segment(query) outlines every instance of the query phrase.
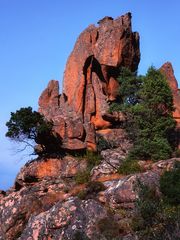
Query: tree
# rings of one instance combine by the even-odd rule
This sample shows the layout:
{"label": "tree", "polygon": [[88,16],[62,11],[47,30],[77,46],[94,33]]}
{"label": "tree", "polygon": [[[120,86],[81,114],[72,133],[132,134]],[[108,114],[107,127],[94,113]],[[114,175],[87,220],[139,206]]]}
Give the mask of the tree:
{"label": "tree", "polygon": [[138,103],[139,103],[140,99],[139,98],[139,90],[141,86],[142,83],[141,76],[137,76],[137,72],[132,72],[128,69],[124,67],[123,66],[120,70],[120,73],[118,79],[119,84],[120,82],[119,94],[121,99],[121,103],[124,105],[134,105]]}
{"label": "tree", "polygon": [[[123,111],[127,119],[126,128],[128,132],[130,137],[134,143],[134,148],[130,151],[129,158],[134,159],[150,159],[154,160],[163,159],[169,158],[172,152],[172,147],[170,139],[171,133],[175,127],[175,122],[172,115],[173,109],[173,99],[171,91],[164,75],[162,75],[160,71],[155,69],[154,67],[150,67],[146,75],[147,76],[135,77],[132,82],[132,75],[126,75],[123,81],[121,79],[120,86],[120,95],[124,88],[125,90],[124,96],[122,102],[118,108]],[[117,103],[113,104],[117,106]],[[135,87],[131,86],[135,85]]]}
{"label": "tree", "polygon": [[137,76],[137,73],[135,72],[131,72],[128,68],[122,67],[119,72],[119,75],[117,79],[119,83],[120,87],[119,88],[119,92],[118,96],[117,101],[112,103],[110,107],[110,112],[117,111],[122,111],[126,108],[136,104],[140,101],[139,96],[139,90],[141,86],[142,83],[141,76]]}
{"label": "tree", "polygon": [[146,75],[143,79],[143,83],[139,95],[140,93],[141,102],[134,107],[135,120],[138,126],[138,130],[137,139],[136,138],[134,153],[141,158],[156,160],[161,159],[166,159],[171,156],[172,151],[172,147],[170,143],[170,138],[171,132],[175,127],[175,122],[173,118],[172,113],[174,109],[173,104],[173,99],[171,91],[166,79],[164,75],[162,75],[160,71],[155,69],[154,67],[150,67]]}
{"label": "tree", "polygon": [[11,116],[9,121],[6,124],[7,128],[8,126],[8,130],[5,136],[19,143],[23,143],[25,147],[21,150],[25,150],[28,147],[32,147],[34,150],[34,145],[37,144],[41,145],[42,152],[49,152],[54,151],[58,147],[60,143],[60,139],[59,136],[55,135],[52,130],[53,125],[52,122],[45,120],[44,118],[39,112],[33,111],[31,107],[26,107],[28,108],[20,108],[22,109],[16,111],[15,113],[11,112]]}

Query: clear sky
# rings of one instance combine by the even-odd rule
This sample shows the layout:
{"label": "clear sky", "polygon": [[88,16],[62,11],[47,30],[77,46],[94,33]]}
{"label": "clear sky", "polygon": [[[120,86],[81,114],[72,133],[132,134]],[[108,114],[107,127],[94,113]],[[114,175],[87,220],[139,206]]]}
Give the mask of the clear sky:
{"label": "clear sky", "polygon": [[180,0],[165,1],[161,0],[92,0],[90,1],[80,0],[0,0],[0,86],[1,86],[0,99],[0,189],[6,189],[12,185],[16,175],[20,168],[28,158],[23,156],[23,153],[19,154],[14,154],[16,147],[9,140],[4,137],[6,130],[5,123],[10,119],[10,112],[13,112],[22,107],[32,106],[36,111],[38,107],[38,98],[50,79],[58,79],[62,88],[63,73],[67,58],[71,51],[78,36],[86,27],[92,23],[97,23],[97,21],[105,16],[111,16],[115,18],[127,12],[132,12],[133,30],[140,32],[141,54],[141,62],[139,66],[139,74],[145,74],[149,66],[153,65],[158,68],[166,61],[171,61],[174,67],[176,78],[180,80]]}

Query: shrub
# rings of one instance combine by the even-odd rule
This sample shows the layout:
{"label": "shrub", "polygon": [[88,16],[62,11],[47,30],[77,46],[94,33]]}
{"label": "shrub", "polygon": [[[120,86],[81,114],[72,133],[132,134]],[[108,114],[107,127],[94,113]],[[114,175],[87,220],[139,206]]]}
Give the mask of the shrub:
{"label": "shrub", "polygon": [[101,157],[99,153],[87,150],[86,153],[86,155],[84,156],[87,160],[88,166],[89,171],[95,166],[99,164],[102,158]]}
{"label": "shrub", "polygon": [[125,160],[119,168],[118,171],[118,173],[127,175],[130,174],[135,173],[143,171],[142,170],[137,160],[132,160],[129,159]]}
{"label": "shrub", "polygon": [[139,181],[137,184],[137,188],[139,189],[139,198],[136,202],[136,207],[141,220],[141,223],[143,218],[144,226],[148,226],[151,225],[157,212],[157,210],[159,206],[159,198],[156,193],[156,191],[154,187],[150,187],[146,185],[145,185]]}
{"label": "shrub", "polygon": [[180,158],[180,149],[177,149],[175,152],[175,157]]}
{"label": "shrub", "polygon": [[78,198],[82,200],[85,200],[87,196],[87,194],[86,190],[81,190],[77,195]]}
{"label": "shrub", "polygon": [[98,139],[97,144],[97,148],[98,152],[101,152],[102,150],[109,149],[113,147],[113,144],[112,144],[106,140],[103,136],[99,136]]}
{"label": "shrub", "polygon": [[73,240],[90,240],[85,233],[79,230],[76,230],[76,231],[72,239]]}
{"label": "shrub", "polygon": [[99,220],[97,224],[97,227],[100,233],[103,237],[108,240],[117,239],[116,237],[120,236],[119,235],[119,225],[112,216],[108,216],[104,218]]}
{"label": "shrub", "polygon": [[91,181],[87,184],[87,190],[88,194],[90,194],[95,193],[95,194],[101,191],[105,190],[105,187],[101,182]]}
{"label": "shrub", "polygon": [[75,180],[77,184],[81,184],[89,182],[90,178],[90,173],[93,167],[99,164],[101,160],[101,156],[96,152],[91,151],[87,150],[85,154],[85,155],[78,156],[78,157],[81,161],[81,159],[86,159],[87,161],[87,169],[83,171],[78,172],[75,177]]}
{"label": "shrub", "polygon": [[139,190],[139,198],[136,203],[136,212],[134,217],[132,220],[132,228],[136,233],[139,240],[161,240],[168,239],[170,240],[179,239],[180,219],[180,205],[173,206],[171,205],[167,205],[167,203],[157,195],[154,187],[150,187],[139,182],[138,182],[137,186]]}
{"label": "shrub", "polygon": [[172,150],[167,140],[168,139],[166,139],[162,137],[154,137],[153,140],[146,138],[142,138],[138,141],[135,143],[134,148],[130,151],[129,156],[132,159],[138,159],[148,160],[150,159],[154,161],[160,160],[167,159],[171,156],[172,152]]}
{"label": "shrub", "polygon": [[167,202],[171,204],[176,204],[174,205],[180,204],[180,164],[178,161],[175,165],[175,167],[172,171],[168,171],[163,174],[160,179],[160,189],[164,196]]}
{"label": "shrub", "polygon": [[88,170],[84,170],[86,171],[81,171],[76,174],[75,179],[76,183],[79,184],[87,183],[89,181],[90,177],[90,171]]}

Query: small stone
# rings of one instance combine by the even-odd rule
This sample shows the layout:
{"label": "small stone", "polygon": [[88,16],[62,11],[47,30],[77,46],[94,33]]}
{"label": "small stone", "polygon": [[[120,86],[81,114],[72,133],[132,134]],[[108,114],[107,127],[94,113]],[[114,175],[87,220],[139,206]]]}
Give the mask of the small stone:
{"label": "small stone", "polygon": [[72,230],[75,230],[77,228],[76,225],[73,225],[72,228]]}

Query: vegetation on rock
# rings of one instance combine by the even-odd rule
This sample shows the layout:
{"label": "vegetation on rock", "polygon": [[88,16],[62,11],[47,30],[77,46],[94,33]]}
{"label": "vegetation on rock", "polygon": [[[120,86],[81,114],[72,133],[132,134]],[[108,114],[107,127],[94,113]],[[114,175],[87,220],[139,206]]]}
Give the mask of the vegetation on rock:
{"label": "vegetation on rock", "polygon": [[145,76],[138,76],[135,74],[124,68],[121,69],[120,76],[118,79],[120,84],[119,96],[121,96],[118,102],[114,103],[110,106],[110,111],[122,111],[126,116],[127,120],[125,124],[126,129],[130,137],[134,144],[134,146],[130,152],[128,158],[131,159],[141,159],[146,160],[151,159],[155,161],[159,159],[166,159],[171,156],[173,149],[172,133],[175,127],[175,121],[172,114],[174,109],[173,106],[173,99],[171,91],[164,75],[153,67],[151,67]]}
{"label": "vegetation on rock", "polygon": [[77,184],[81,184],[86,183],[90,180],[90,172],[87,168],[87,170],[78,172],[75,177],[75,181]]}
{"label": "vegetation on rock", "polygon": [[132,174],[137,172],[141,172],[142,170],[141,166],[139,165],[137,160],[127,159],[120,165],[120,167],[118,169],[118,173],[123,174],[127,174],[125,175]]}
{"label": "vegetation on rock", "polygon": [[119,236],[120,231],[120,227],[118,223],[112,216],[107,216],[109,217],[106,217],[98,221],[97,226],[98,229],[101,235],[102,239],[112,240],[113,239],[120,239]]}
{"label": "vegetation on rock", "polygon": [[166,171],[163,175],[160,180],[160,186],[161,192],[162,192],[164,196],[164,200],[169,204],[176,205],[180,204],[180,162],[176,162],[173,171]]}
{"label": "vegetation on rock", "polygon": [[87,150],[85,154],[81,156],[82,159],[86,159],[87,163],[87,169],[84,171],[80,171],[76,174],[75,179],[76,183],[79,184],[88,183],[90,179],[90,173],[93,167],[99,164],[101,160],[101,158],[100,154],[95,152],[89,151]]}
{"label": "vegetation on rock", "polygon": [[172,170],[163,174],[160,179],[160,189],[162,196],[157,192],[155,188],[144,184],[139,182],[138,186],[139,190],[139,198],[136,203],[136,212],[134,217],[132,221],[132,228],[138,236],[138,239],[157,240],[169,239],[171,240],[175,239],[179,239],[180,219],[180,204],[179,199],[180,187],[180,172],[179,163],[177,167]]}

